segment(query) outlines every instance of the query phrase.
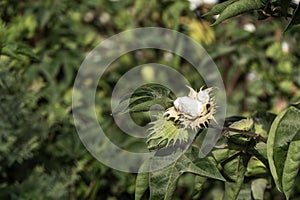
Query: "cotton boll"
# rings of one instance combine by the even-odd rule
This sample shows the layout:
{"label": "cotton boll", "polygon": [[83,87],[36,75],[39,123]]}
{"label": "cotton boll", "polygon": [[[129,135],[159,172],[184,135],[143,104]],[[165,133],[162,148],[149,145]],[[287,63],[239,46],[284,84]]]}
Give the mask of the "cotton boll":
{"label": "cotton boll", "polygon": [[173,106],[167,109],[163,115],[168,121],[173,121],[176,126],[180,129],[191,129],[195,130],[199,128],[201,129],[208,128],[211,120],[215,120],[213,115],[216,113],[216,107],[214,98],[210,92],[215,88],[208,88],[203,91],[201,86],[199,93],[190,87],[188,87],[190,90],[188,96],[179,97],[173,102]]}
{"label": "cotton boll", "polygon": [[202,103],[196,100],[186,96],[182,97],[178,97],[174,102],[174,107],[180,112],[188,115],[194,118],[199,116],[203,111],[203,109],[204,107]]}
{"label": "cotton boll", "polygon": [[205,91],[201,91],[201,89],[198,93],[197,97],[198,101],[202,103],[203,104],[207,104],[208,102],[209,104],[210,98],[209,92],[204,90]]}
{"label": "cotton boll", "polygon": [[245,24],[243,28],[244,28],[245,31],[250,32],[251,32],[251,33],[255,31],[256,29],[255,25],[251,23],[246,23],[248,24]]}
{"label": "cotton boll", "polygon": [[289,53],[290,47],[288,42],[287,41],[283,41],[282,44],[282,51],[285,53]]}
{"label": "cotton boll", "polygon": [[186,87],[188,87],[190,91],[188,95],[188,97],[192,97],[190,98],[195,99],[197,98],[197,92],[192,88],[188,86]]}

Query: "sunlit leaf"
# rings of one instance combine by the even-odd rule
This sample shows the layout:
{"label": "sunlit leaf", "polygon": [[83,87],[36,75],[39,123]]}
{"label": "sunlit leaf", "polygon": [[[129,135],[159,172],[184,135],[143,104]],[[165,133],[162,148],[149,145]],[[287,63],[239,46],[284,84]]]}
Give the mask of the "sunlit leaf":
{"label": "sunlit leaf", "polygon": [[163,199],[165,200],[172,199],[172,196],[179,178],[182,174],[187,172],[191,173],[205,177],[212,178],[220,180],[225,180],[217,168],[208,158],[198,159],[195,163],[189,158],[185,155],[183,155],[172,164],[165,168],[161,170],[155,171],[150,173],[150,199],[157,200]]}
{"label": "sunlit leaf", "polygon": [[238,153],[239,153],[239,151],[231,149],[225,148],[227,149],[217,149],[212,151],[212,154],[215,160],[219,163],[220,163],[230,158]]}
{"label": "sunlit leaf", "polygon": [[[228,131],[223,134],[227,137],[228,137],[229,142],[237,145],[242,146],[249,142],[251,138],[239,132],[235,131]],[[230,128],[242,131],[252,131],[253,127],[253,119],[251,118],[245,118],[247,119],[242,119],[238,121],[233,122],[229,127]]]}
{"label": "sunlit leaf", "polygon": [[8,56],[15,59],[20,59],[20,57],[16,52],[9,48],[9,47],[6,46],[2,48],[1,54],[4,55]]}
{"label": "sunlit leaf", "polygon": [[268,134],[269,131],[272,123],[276,116],[275,114],[268,112],[258,111],[253,117],[254,122],[254,126],[255,132],[263,137],[267,138]]}
{"label": "sunlit leaf", "polygon": [[219,17],[217,19],[211,26],[216,25],[227,19],[238,15],[248,11],[257,10],[264,7],[264,5],[263,1],[259,0],[239,0],[230,4],[221,12]]}
{"label": "sunlit leaf", "polygon": [[207,180],[207,177],[200,176],[196,175],[198,176],[195,176],[194,185],[193,195],[193,199],[199,199],[199,196],[204,184]]}
{"label": "sunlit leaf", "polygon": [[205,21],[201,21],[194,19],[186,17],[182,17],[181,20],[181,21],[185,27],[186,25],[187,29],[188,35],[197,42],[201,43],[199,44],[204,44],[208,45],[212,43],[214,41],[215,37],[212,27],[209,26]]}
{"label": "sunlit leaf", "polygon": [[[254,124],[253,120],[252,118],[248,118],[246,119],[242,119],[231,124],[229,127],[232,128],[239,130],[248,131],[252,129]],[[230,131],[228,133],[229,137],[230,136],[238,134],[239,134],[241,133]]]}
{"label": "sunlit leaf", "polygon": [[[295,182],[295,179],[298,173],[300,164],[300,153],[299,155],[300,147],[300,140],[298,139],[299,140],[293,141],[289,144],[289,146],[286,158],[284,165],[282,179],[282,184],[283,192],[284,192],[287,199],[290,197],[293,191],[294,186]],[[300,131],[298,131],[297,136],[300,137]]]}
{"label": "sunlit leaf", "polygon": [[174,165],[170,166],[156,172],[152,172],[150,176],[150,199],[153,200],[158,200],[162,199],[166,200],[171,199],[177,183],[179,178],[182,173],[179,172]]}
{"label": "sunlit leaf", "polygon": [[[282,182],[283,172],[289,149],[289,146],[300,129],[300,110],[292,106],[287,109],[279,114],[275,119],[271,127],[268,139],[267,146],[267,155],[271,173],[278,189],[282,192]],[[290,151],[295,151],[295,149]],[[293,146],[293,148],[295,147],[297,146]]]}
{"label": "sunlit leaf", "polygon": [[6,27],[4,23],[3,24],[2,20],[0,20],[0,56],[1,54],[1,49],[5,46],[7,41],[6,42],[7,38]]}
{"label": "sunlit leaf", "polygon": [[167,27],[177,30],[180,24],[180,16],[181,16],[183,11],[187,9],[188,9],[189,5],[190,4],[186,1],[175,1],[174,3],[169,6],[165,10],[162,14],[162,18],[163,22],[167,25]]}
{"label": "sunlit leaf", "polygon": [[267,172],[267,168],[266,167],[259,159],[253,156],[252,156],[249,161],[247,166],[247,170],[245,174],[245,176],[255,176],[259,175],[264,174]]}
{"label": "sunlit leaf", "polygon": [[32,51],[31,47],[25,45],[19,44],[18,43],[18,47],[16,52],[19,53],[17,54],[25,55],[31,59],[35,61],[39,61],[41,59]]}
{"label": "sunlit leaf", "polygon": [[[139,170],[140,171],[137,176],[136,180],[135,193],[135,200],[140,200],[149,186],[149,174],[147,169],[149,169],[149,164],[148,160],[142,164]],[[145,170],[146,172],[144,172]]]}
{"label": "sunlit leaf", "polygon": [[251,185],[248,183],[244,183],[242,186],[236,199],[238,200],[243,199],[248,199],[251,195]]}
{"label": "sunlit leaf", "polygon": [[264,178],[256,178],[258,179],[254,179],[251,183],[251,187],[252,195],[255,200],[263,200],[264,198],[264,194],[268,181]]}
{"label": "sunlit leaf", "polygon": [[251,154],[255,156],[259,159],[265,164],[267,164],[268,160],[267,159],[267,144],[263,142],[258,142],[253,148],[255,152],[252,152],[249,148],[249,152],[250,154],[250,150],[253,154]]}
{"label": "sunlit leaf", "polygon": [[236,199],[239,193],[241,188],[244,181],[244,176],[247,168],[247,164],[249,159],[249,156],[245,154],[240,154],[233,159],[225,163],[224,168],[224,173],[233,181],[229,181],[225,182],[225,189],[224,200],[231,199]]}
{"label": "sunlit leaf", "polygon": [[202,17],[215,15],[219,14],[231,4],[239,0],[228,0],[226,1],[225,1],[221,3],[219,3],[213,6],[212,9],[208,10],[210,11],[206,13],[203,15],[204,16]]}

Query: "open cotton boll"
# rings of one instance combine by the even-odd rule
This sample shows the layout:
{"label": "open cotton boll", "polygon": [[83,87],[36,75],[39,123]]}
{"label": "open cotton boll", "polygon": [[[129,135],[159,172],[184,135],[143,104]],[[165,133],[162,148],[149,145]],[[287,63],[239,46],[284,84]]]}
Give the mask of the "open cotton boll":
{"label": "open cotton boll", "polygon": [[215,89],[211,87],[203,90],[203,87],[201,87],[198,93],[197,91],[188,86],[190,90],[188,96],[179,97],[173,102],[173,106],[169,108],[165,111],[164,116],[167,120],[173,121],[176,126],[180,128],[196,130],[198,128],[203,129],[209,127],[210,120],[213,119],[214,121],[214,115],[216,111],[216,107],[215,100],[214,96],[212,96],[211,91]]}
{"label": "open cotton boll", "polygon": [[197,97],[197,92],[192,88],[188,86],[186,87],[188,87],[190,91],[189,92],[188,97],[190,97],[194,99],[198,98]]}
{"label": "open cotton boll", "polygon": [[206,90],[202,90],[204,91],[200,90],[198,93],[197,97],[198,101],[199,101],[203,104],[205,104],[209,103],[210,99],[210,96],[208,91]]}
{"label": "open cotton boll", "polygon": [[187,114],[194,118],[199,116],[203,111],[204,106],[203,105],[203,104],[195,99],[192,98],[187,96],[183,96],[185,97],[178,97],[174,102],[174,106],[176,109],[178,111],[182,113]]}
{"label": "open cotton boll", "polygon": [[215,98],[211,92],[214,88],[211,87],[203,90],[203,87],[201,87],[199,92],[188,86],[186,86],[190,89],[188,96],[178,97],[173,103],[172,107],[167,108],[165,112],[157,115],[156,120],[150,123],[152,125],[149,131],[150,133],[147,140],[148,148],[151,151],[169,147],[169,146],[178,144],[182,144],[189,141],[190,137],[194,137],[191,131],[199,131],[199,129],[205,129],[209,128],[210,124],[210,120],[215,120],[213,115],[216,113],[216,109]]}

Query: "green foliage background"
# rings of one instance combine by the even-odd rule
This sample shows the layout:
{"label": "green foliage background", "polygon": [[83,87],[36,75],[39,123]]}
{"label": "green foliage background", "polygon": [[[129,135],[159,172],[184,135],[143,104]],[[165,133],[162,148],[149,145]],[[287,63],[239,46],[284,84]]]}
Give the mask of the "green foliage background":
{"label": "green foliage background", "polygon": [[[40,0],[32,1],[2,0],[0,4],[0,116],[0,199],[134,199],[136,175],[119,172],[108,168],[97,161],[85,150],[78,137],[74,127],[71,110],[73,82],[77,71],[85,56],[91,50],[102,40],[117,33],[131,28],[147,26],[156,26],[170,28],[187,34],[205,47],[216,63],[222,74],[228,98],[228,115],[242,115],[247,116],[259,110],[271,111],[277,114],[291,103],[299,101],[300,97],[300,59],[299,33],[296,29],[282,34],[288,22],[282,18],[269,18],[263,21],[258,21],[251,15],[244,15],[214,27],[208,25],[215,20],[212,18],[200,19],[196,12],[206,13],[210,5],[203,5],[196,11],[190,10],[188,1],[151,0],[147,1],[117,1],[99,0],[77,1],[65,0]],[[126,54],[113,64],[114,70],[108,73],[107,81],[100,81],[96,99],[99,122],[112,133],[111,137],[116,143],[126,140],[125,148],[140,148],[136,141],[126,138],[117,128],[112,119],[109,100],[112,89],[119,77],[134,65],[156,61],[174,67],[187,77],[196,89],[203,84],[187,63],[174,56],[172,60],[166,60],[163,53],[145,49],[137,56],[133,54]],[[187,174],[180,179],[174,195],[174,199],[191,199],[193,183]],[[215,194],[223,189],[219,181],[212,181],[204,186],[205,195],[200,198],[216,199]],[[283,198],[273,185],[267,192],[266,199]],[[252,32],[244,28],[251,23],[257,28]],[[295,196],[300,193],[300,188],[296,185]],[[138,123],[145,123],[144,117]]]}

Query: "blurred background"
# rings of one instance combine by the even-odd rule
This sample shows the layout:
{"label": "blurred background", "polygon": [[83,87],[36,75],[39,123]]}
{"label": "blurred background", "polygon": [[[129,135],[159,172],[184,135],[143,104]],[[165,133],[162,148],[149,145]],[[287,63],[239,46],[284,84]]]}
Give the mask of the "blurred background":
{"label": "blurred background", "polygon": [[[252,14],[239,16],[214,27],[209,26],[215,18],[200,18],[218,1],[184,0],[150,0],[146,1],[120,0],[32,0],[28,1],[8,0],[0,0],[0,116],[0,199],[133,199],[134,195],[136,174],[129,174],[110,169],[93,158],[83,146],[77,135],[72,116],[71,108],[73,83],[77,72],[86,55],[103,40],[120,32],[133,28],[150,26],[170,28],[186,34],[202,45],[214,60],[222,75],[227,95],[227,116],[238,115],[248,116],[259,110],[266,110],[276,113],[280,112],[291,103],[300,101],[300,60],[299,29],[283,33],[287,20],[271,17],[260,21]],[[161,63],[174,68],[188,78],[194,88],[200,88],[202,82],[189,64],[169,53],[155,50],[140,50],[122,56],[112,64],[105,81],[100,79],[96,97],[96,107],[99,123],[108,130],[113,142],[126,141],[123,148],[138,149],[140,145],[135,145],[136,141],[128,138],[118,129],[110,115],[110,95],[115,84],[124,73],[135,66],[151,62]],[[174,199],[191,199],[191,184],[188,175],[181,178]],[[223,189],[219,184],[205,188],[204,198],[213,199],[217,191]],[[146,79],[151,79],[151,72],[140,73]],[[136,121],[142,124],[147,122],[141,115]]]}

